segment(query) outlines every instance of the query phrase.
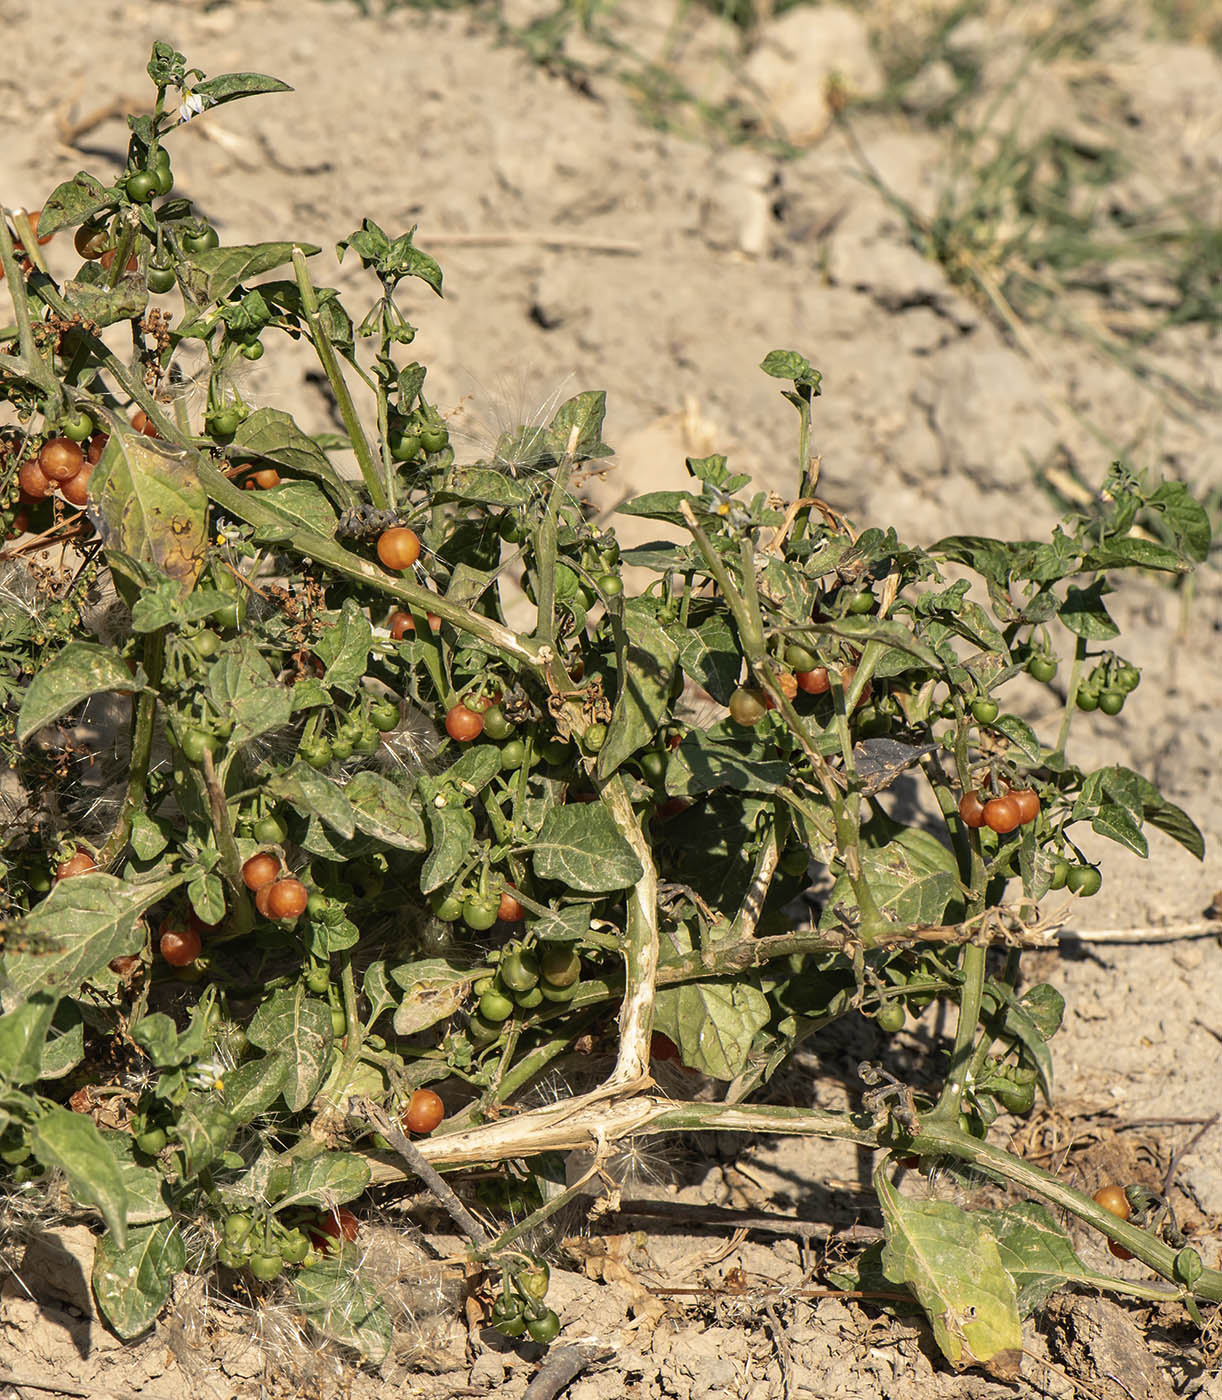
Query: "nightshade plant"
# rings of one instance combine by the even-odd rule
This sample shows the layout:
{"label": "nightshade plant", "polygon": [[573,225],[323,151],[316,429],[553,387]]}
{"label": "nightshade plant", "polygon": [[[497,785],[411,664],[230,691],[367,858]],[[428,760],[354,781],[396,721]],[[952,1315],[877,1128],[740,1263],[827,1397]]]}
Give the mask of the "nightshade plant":
{"label": "nightshade plant", "polygon": [[[1127,568],[1184,574],[1207,554],[1208,520],[1184,488],[1111,468],[1097,509],[1040,542],[954,537],[917,549],[889,529],[856,530],[816,493],[809,436],[821,376],[795,351],[763,361],[799,415],[794,499],[755,493],[720,455],[687,462],[691,489],[639,496],[622,513],[677,526],[679,539],[624,551],[579,499],[578,472],[604,457],[602,393],[580,392],[546,422],[507,433],[483,461],[461,462],[409,347],[404,288],[443,286],[429,254],[365,220],[337,249],[372,273],[377,297],[355,328],[337,293],[312,279],[314,248],[287,240],[228,247],[174,190],[169,151],[179,121],[285,85],[254,73],[207,79],[160,42],[148,67],[158,95],[152,114],[132,118],[127,171],[111,185],[83,172],[51,193],[37,219],[12,210],[0,222],[0,258],[15,317],[0,354],[4,606],[0,648],[5,758],[3,1014],[0,1018],[0,1150],[9,1192],[36,1191],[51,1172],[102,1226],[93,1283],[100,1309],[123,1338],[153,1324],[193,1241],[193,1268],[246,1271],[372,1363],[386,1355],[392,1323],[360,1268],[358,1199],[422,1174],[470,1235],[492,1326],[546,1343],[562,1324],[546,1304],[547,1270],[521,1243],[576,1187],[491,1239],[435,1172],[520,1159],[532,1171],[558,1151],[708,1129],[832,1136],[880,1150],[875,1181],[888,1237],[873,1267],[918,1298],[950,1363],[1013,1372],[1025,1316],[1064,1282],[1110,1283],[1082,1266],[1058,1219],[1077,1215],[1171,1283],[1124,1288],[1154,1297],[1222,1299],[1222,1280],[1147,1210],[1126,1219],[988,1141],[989,1124],[1049,1093],[1061,996],[1020,981],[1021,949],[1047,944],[1046,895],[1099,888],[1075,836],[1085,826],[1144,856],[1148,823],[1202,855],[1194,823],[1130,768],[1079,769],[1068,744],[1078,710],[1116,711],[1141,677],[1117,651],[1108,578]],[[775,1071],[837,1018],[862,1012],[890,1032],[936,997],[957,1024],[937,1093],[863,1065],[866,1110],[844,1115],[760,1101]],[[290,338],[316,351],[346,433],[313,438],[283,408],[247,403],[233,371]],[[893,1180],[896,1157],[969,1166],[1011,1186],[1022,1203],[986,1213],[900,1194]],[[559,1102],[505,1114],[577,1047],[604,1051],[602,1081]],[[1060,728],[1043,736],[1006,708],[1007,686],[1023,671],[1064,697]],[[686,1102],[656,1091],[650,1060],[674,1056],[724,1087],[714,1101]],[[901,777],[924,785],[928,820],[904,826],[887,813],[886,790]],[[207,399],[196,415],[176,388],[184,351],[204,358]],[[49,273],[45,239],[72,230],[82,265],[64,281]],[[813,927],[795,927],[786,912],[819,868],[827,891]],[[624,590],[625,564],[653,574],[644,592]]]}

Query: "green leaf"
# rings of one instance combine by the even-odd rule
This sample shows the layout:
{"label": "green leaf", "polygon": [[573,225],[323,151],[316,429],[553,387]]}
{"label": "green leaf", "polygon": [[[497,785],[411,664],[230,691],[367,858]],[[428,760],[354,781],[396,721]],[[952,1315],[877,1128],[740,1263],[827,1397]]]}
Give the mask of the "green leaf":
{"label": "green leaf", "polygon": [[714,613],[695,626],[682,630],[678,638],[679,660],[686,675],[709,692],[719,703],[726,704],[737,686],[741,667],[741,656],[734,631],[722,613]]}
{"label": "green leaf", "polygon": [[38,668],[25,692],[18,717],[16,735],[18,743],[24,743],[29,736],[66,713],[94,694],[134,688],[132,676],[121,659],[112,649],[90,642],[70,642]]}
{"label": "green leaf", "polygon": [[220,923],[227,909],[222,882],[216,874],[204,871],[190,880],[187,887],[188,897],[194,912],[203,923],[210,925]]}
{"label": "green leaf", "polygon": [[590,930],[593,904],[570,905],[557,909],[548,909],[542,915],[531,918],[530,927],[538,940],[552,942],[572,942],[582,940]]}
{"label": "green leaf", "polygon": [[127,1196],[119,1170],[91,1117],[57,1106],[46,1110],[35,1123],[30,1135],[32,1153],[45,1168],[64,1171],[72,1197],[81,1204],[97,1207],[118,1245],[122,1247],[127,1241]]}
{"label": "green leaf", "polygon": [[[882,910],[893,915],[899,924],[935,927],[942,923],[951,904],[962,897],[954,856],[930,834],[917,828],[908,828],[893,833],[882,847],[867,847],[862,853],[862,869],[875,900]],[[840,927],[841,918],[837,911],[841,906],[856,907],[851,884],[846,876],[841,875],[827,900],[820,924],[821,929]]]}
{"label": "green leaf", "polygon": [[999,714],[990,727],[1005,735],[1016,748],[1034,765],[1042,762],[1043,750],[1038,737],[1028,724],[1017,716],[1009,713]]}
{"label": "green leaf", "polygon": [[389,1352],[392,1333],[391,1320],[373,1285],[365,1282],[338,1256],[318,1260],[299,1270],[292,1281],[297,1305],[320,1332],[334,1340],[355,1349],[364,1360],[374,1365],[380,1364]]}
{"label": "green leaf", "polygon": [[685,546],[665,541],[653,541],[642,545],[624,549],[621,555],[622,563],[628,567],[647,569],[659,574],[684,570],[693,566],[695,555],[693,546]]}
{"label": "green leaf", "polygon": [[789,765],[783,760],[753,759],[731,744],[710,739],[698,730],[685,734],[677,749],[672,752],[666,769],[665,790],[671,796],[694,796],[722,788],[745,792],[770,793],[790,782]]}
{"label": "green leaf", "polygon": [[397,1035],[404,1036],[415,1034],[449,1017],[462,1005],[479,971],[452,963],[443,958],[428,958],[396,966],[390,970],[390,977],[408,992],[395,1011],[394,1028]]}
{"label": "green leaf", "polygon": [[660,491],[642,494],[620,504],[616,509],[617,514],[648,518],[686,527],[686,523],[679,509],[680,502],[694,503],[691,493],[684,491]]}
{"label": "green leaf", "polygon": [[[829,635],[852,642],[860,648],[870,641],[895,650],[911,658],[909,665],[917,664],[939,672],[943,669],[941,660],[933,649],[913,636],[906,625],[900,621],[869,616],[848,616],[826,622],[808,624],[808,631]],[[892,667],[890,674],[898,673]]]}
{"label": "green leaf", "polygon": [[288,1082],[291,1066],[289,1057],[284,1053],[277,1051],[248,1060],[224,1074],[223,1102],[226,1111],[236,1124],[248,1123],[266,1111],[279,1096]]}
{"label": "green leaf", "polygon": [[175,1067],[194,1057],[191,1051],[180,1049],[178,1031],[174,1020],[165,1013],[157,1012],[143,1016],[130,1031],[131,1039],[144,1050],[156,1068]]}
{"label": "green leaf", "polygon": [[441,887],[454,877],[466,862],[475,839],[475,823],[471,813],[464,807],[436,807],[426,800],[424,811],[430,833],[430,849],[421,871],[420,890],[426,895]]}
{"label": "green leaf", "polygon": [[315,646],[315,653],[327,668],[322,679],[323,684],[353,695],[365,673],[372,644],[372,625],[354,599],[348,597],[341,612],[325,614],[322,619],[326,626]]}
{"label": "green leaf", "polygon": [[1204,505],[1193,497],[1188,487],[1179,482],[1167,481],[1162,483],[1148,499],[1147,508],[1156,514],[1159,525],[1171,535],[1177,549],[1183,551],[1195,563],[1204,563],[1209,555],[1212,536],[1210,517]]}
{"label": "green leaf", "polygon": [[929,1319],[939,1348],[956,1369],[980,1364],[997,1379],[1015,1379],[1021,1363],[1022,1335],[1015,1283],[1004,1268],[996,1239],[978,1216],[970,1215],[948,1201],[906,1199],[890,1184],[885,1158],[873,1176],[884,1219],[886,1238],[882,1259],[888,1280],[912,1288]]}
{"label": "green leaf", "polygon": [[313,256],[321,250],[316,245],[285,242],[268,242],[252,245],[231,245],[189,255],[178,266],[179,275],[191,300],[202,305],[223,301],[242,283],[259,274],[290,262],[294,248],[299,247],[306,256]]}
{"label": "green leaf", "polygon": [[1156,793],[1155,800],[1147,800],[1143,807],[1144,818],[1150,824],[1169,836],[1199,860],[1204,860],[1205,850],[1204,836],[1195,823],[1183,809]]}
{"label": "green leaf", "polygon": [[678,1046],[683,1064],[725,1082],[743,1072],[756,1035],[768,1024],[772,1012],[765,994],[750,981],[741,980],[693,983],[659,989],[655,998],[654,1026]]}
{"label": "green leaf", "polygon": [[488,744],[468,746],[455,762],[439,776],[439,780],[455,787],[467,798],[476,797],[500,771],[500,750]]}
{"label": "green leaf", "polygon": [[291,86],[274,77],[252,72],[238,72],[222,75],[196,83],[191,90],[207,97],[209,107],[249,96],[294,91]]}
{"label": "green leaf", "polygon": [[32,1083],[41,1077],[44,1047],[56,1009],[56,999],[48,993],[36,992],[22,1005],[0,1016],[0,1066],[7,1081],[14,1087]]}
{"label": "green leaf", "polygon": [[1119,635],[1119,629],[1111,619],[1102,601],[1103,592],[1106,586],[1104,580],[1098,580],[1085,590],[1072,585],[1067,588],[1065,600],[1058,612],[1059,618],[1069,631],[1087,640],[1099,641],[1111,639]]}
{"label": "green leaf", "polygon": [[356,829],[355,818],[346,790],[305,763],[299,761],[290,769],[279,774],[268,783],[267,788],[271,795],[285,799],[295,811],[316,815],[344,839],[351,839]]}
{"label": "green leaf", "polygon": [[1195,564],[1173,549],[1161,544],[1135,537],[1120,537],[1105,541],[1093,547],[1082,556],[1083,570],[1099,571],[1124,567],[1145,568],[1178,573],[1191,572]]}
{"label": "green leaf", "polygon": [[398,1001],[397,995],[388,985],[386,965],[383,960],[377,960],[366,968],[363,976],[362,989],[365,1000],[368,1004],[367,1021],[370,1026],[374,1025],[382,1014],[396,1005]]}
{"label": "green leaf", "polygon": [[1121,807],[1111,802],[1100,807],[1092,819],[1091,824],[1093,830],[1100,835],[1127,848],[1143,858],[1147,858],[1149,854],[1148,844],[1137,822]]}
{"label": "green leaf", "polygon": [[455,467],[446,486],[432,497],[436,501],[468,501],[502,507],[526,505],[534,501],[536,488],[528,480],[510,475],[504,469],[476,464],[472,466]]}
{"label": "green leaf", "polygon": [[117,551],[152,566],[177,582],[185,596],[201,571],[207,545],[207,498],[188,453],[143,435],[125,432],[112,432],[90,479],[91,514],[108,554]]}
{"label": "green leaf", "polygon": [[[42,990],[58,997],[75,993],[83,982],[106,967],[113,958],[139,952],[148,936],[138,922],[140,914],[179,885],[179,878],[157,871],[140,883],[122,881],[106,873],[95,872],[60,881],[17,925],[23,943],[30,945],[31,952],[8,951],[4,955],[2,969],[14,993],[23,997]],[[10,935],[10,949],[20,940]]]}
{"label": "green leaf", "polygon": [[617,637],[619,686],[605,740],[598,756],[598,776],[605,780],[629,757],[650,742],[669,710],[669,697],[678,657],[677,648],[671,638],[642,605],[634,601],[625,605],[622,616],[623,634]]}
{"label": "green leaf", "polygon": [[[113,287],[107,282],[94,282],[85,275],[64,281],[60,289],[64,300],[72,311],[99,328],[141,317],[148,305],[149,291],[144,278],[135,273],[122,275]],[[92,481],[90,496],[92,502]]]}
{"label": "green leaf", "polygon": [[601,433],[605,415],[606,394],[603,390],[582,392],[565,402],[559,409],[541,436],[547,452],[537,465],[557,465],[572,445],[573,457],[577,462],[611,455],[612,450],[602,442]]}
{"label": "green leaf", "polygon": [[541,879],[554,879],[566,883],[570,889],[593,893],[600,893],[623,889],[636,883],[644,875],[640,860],[618,829],[610,812],[598,802],[554,807],[549,810],[531,852],[535,875]]}
{"label": "green leaf", "polygon": [[821,374],[811,366],[808,360],[798,352],[792,351],[775,350],[768,353],[759,368],[770,377],[792,381],[796,386],[810,388],[817,397],[821,392]]}
{"label": "green leaf", "polygon": [[390,780],[371,770],[362,770],[353,776],[344,789],[357,829],[384,844],[408,851],[424,851],[427,847],[424,826],[420,813],[410,796]]}
{"label": "green leaf", "polygon": [[[283,539],[290,539],[290,530],[300,527],[324,537],[333,537],[337,523],[336,513],[321,490],[311,482],[289,481],[273,487],[261,495],[261,502],[285,522]],[[269,527],[278,530],[283,527]]]}
{"label": "green leaf", "polygon": [[1025,1200],[1003,1209],[981,1210],[973,1214],[995,1237],[1001,1263],[1015,1283],[1019,1315],[1026,1318],[1040,1308],[1057,1289],[1067,1284],[1086,1282],[1093,1277],[1078,1258],[1070,1240],[1057,1224],[1044,1205]]}
{"label": "green leaf", "polygon": [[224,1152],[235,1134],[238,1124],[225,1109],[216,1094],[192,1093],[178,1109],[175,1132],[185,1157],[185,1167],[188,1177],[197,1174]]}
{"label": "green leaf", "polygon": [[366,1189],[370,1180],[370,1169],[364,1158],[352,1153],[337,1151],[323,1151],[313,1155],[290,1157],[291,1169],[288,1190],[276,1204],[279,1211],[291,1205],[331,1206],[355,1199]]}
{"label": "green leaf", "polygon": [[58,185],[44,202],[36,233],[41,238],[64,228],[77,226],[102,210],[113,208],[117,203],[117,196],[86,171],[81,171],[71,180]]}
{"label": "green leaf", "polygon": [[[41,1068],[37,1077],[47,1081],[61,1078],[75,1068],[84,1059],[84,1022],[77,1008],[69,1001],[61,1001],[55,1015],[50,1032],[42,1047]],[[0,1051],[0,1063],[4,1054]]]}
{"label": "green leaf", "polygon": [[244,458],[254,456],[285,469],[294,475],[314,478],[327,487],[333,498],[342,508],[350,503],[351,492],[314,439],[301,430],[289,414],[278,409],[258,408],[239,425],[232,443]]}
{"label": "green leaf", "polygon": [[249,1042],[265,1052],[279,1050],[286,1045],[294,1047],[288,1082],[283,1092],[287,1106],[294,1113],[299,1112],[309,1104],[326,1074],[328,1053],[333,1041],[330,1010],[324,1001],[307,996],[304,987],[299,985],[277,990],[258,1008],[247,1030]]}
{"label": "green leaf", "polygon": [[153,860],[166,848],[169,839],[162,823],[140,810],[133,814],[130,839],[133,850],[139,860],[147,862]]}
{"label": "green leaf", "polygon": [[101,1136],[117,1167],[127,1196],[127,1209],[126,1216],[129,1228],[148,1225],[168,1217],[171,1211],[164,1192],[164,1179],[158,1167],[141,1165],[135,1159],[135,1146],[130,1132],[102,1131]]}
{"label": "green leaf", "polygon": [[253,637],[244,634],[235,646],[228,647],[208,669],[208,696],[218,713],[233,721],[232,744],[242,744],[259,735],[286,726],[291,720],[292,706],[290,691],[279,683]]}
{"label": "green leaf", "polygon": [[154,1224],[133,1229],[126,1244],[107,1235],[99,1242],[95,1255],[92,1276],[93,1291],[99,1307],[114,1331],[125,1340],[131,1340],[150,1328],[169,1298],[173,1276],[187,1266],[185,1246],[175,1223],[169,1219]]}

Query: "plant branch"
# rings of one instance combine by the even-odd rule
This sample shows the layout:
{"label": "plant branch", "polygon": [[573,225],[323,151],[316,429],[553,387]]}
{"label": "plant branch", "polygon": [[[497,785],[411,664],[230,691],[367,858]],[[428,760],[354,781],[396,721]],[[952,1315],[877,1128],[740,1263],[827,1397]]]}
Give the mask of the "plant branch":
{"label": "plant branch", "polygon": [[312,342],[332,390],[373,506],[386,510],[388,503],[385,486],[357,413],[328,333],[320,318],[317,298],[307,270],[304,251],[294,247],[292,259],[297,285],[301,298],[302,310],[310,329]]}

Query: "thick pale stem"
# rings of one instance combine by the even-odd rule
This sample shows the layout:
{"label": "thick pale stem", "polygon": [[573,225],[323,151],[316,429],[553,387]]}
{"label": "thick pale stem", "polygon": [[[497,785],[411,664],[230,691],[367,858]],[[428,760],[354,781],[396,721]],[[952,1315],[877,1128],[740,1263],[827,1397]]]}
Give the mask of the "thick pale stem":
{"label": "thick pale stem", "polygon": [[644,873],[629,895],[623,949],[625,961],[625,989],[620,1018],[620,1043],[616,1066],[607,1084],[616,1088],[641,1081],[648,1075],[650,1044],[659,955],[657,900],[657,874],[650,850],[621,778],[615,776],[603,788],[602,799],[611,812],[620,831],[639,858]]}

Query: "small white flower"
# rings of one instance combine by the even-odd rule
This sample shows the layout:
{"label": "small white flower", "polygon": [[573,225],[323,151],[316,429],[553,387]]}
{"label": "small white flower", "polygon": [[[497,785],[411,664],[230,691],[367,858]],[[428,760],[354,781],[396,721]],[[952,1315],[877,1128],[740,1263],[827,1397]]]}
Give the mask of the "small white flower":
{"label": "small white flower", "polygon": [[182,124],[187,122],[204,111],[210,100],[206,95],[184,88],[182,92],[183,100],[178,109],[178,123]]}

